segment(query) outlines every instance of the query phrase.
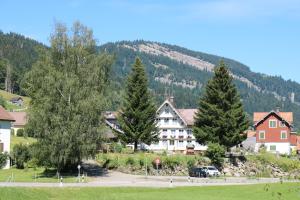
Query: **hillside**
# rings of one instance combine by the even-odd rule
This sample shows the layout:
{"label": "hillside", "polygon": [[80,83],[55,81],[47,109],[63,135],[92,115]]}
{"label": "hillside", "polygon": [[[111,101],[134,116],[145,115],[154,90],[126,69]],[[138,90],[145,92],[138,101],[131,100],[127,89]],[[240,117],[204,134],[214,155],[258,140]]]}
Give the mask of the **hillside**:
{"label": "hillside", "polygon": [[[112,71],[112,82],[109,96],[111,101],[110,109],[114,110],[118,108],[121,102],[124,83],[126,77],[136,56],[140,57],[145,65],[149,78],[149,85],[159,105],[164,99],[166,94],[168,95],[172,94],[175,98],[177,108],[196,108],[199,96],[203,91],[205,84],[212,75],[212,71],[215,65],[222,59],[227,63],[240,93],[246,110],[250,116],[255,111],[269,111],[278,107],[285,111],[293,111],[295,116],[295,126],[300,129],[300,88],[300,84],[277,76],[269,76],[264,74],[252,72],[247,66],[234,60],[191,50],[178,46],[161,43],[144,41],[140,40],[138,41],[125,41],[113,43],[109,43],[99,46],[99,51],[105,51],[109,53],[115,54],[116,58]],[[38,49],[47,49],[48,47],[36,41],[15,33],[11,33],[5,34],[0,31],[0,89],[3,89],[5,77],[3,60],[11,65],[13,70],[13,93],[22,94],[20,86],[24,73],[31,69],[33,63],[37,60],[39,53]]]}
{"label": "hillside", "polygon": [[48,47],[34,40],[15,33],[8,33],[6,34],[0,31],[0,89],[4,89],[4,82],[6,69],[6,65],[11,65],[11,71],[12,93],[21,93],[20,87],[20,83],[22,79],[25,72],[31,69],[33,63],[37,60],[39,53],[38,54],[39,49],[44,49]]}
{"label": "hillside", "polygon": [[[207,81],[212,75],[213,68],[222,58],[230,68],[232,75],[241,95],[245,108],[250,116],[255,111],[269,111],[278,107],[285,111],[293,111],[295,115],[295,126],[300,127],[299,121],[300,119],[300,95],[300,84],[289,80],[287,81],[280,77],[267,75],[253,72],[246,66],[234,60],[199,52],[192,51],[178,46],[161,43],[144,41],[121,41],[123,42],[110,43],[100,46],[99,49],[116,55],[116,61],[113,67],[113,77],[116,83],[115,87],[122,88],[124,77],[130,70],[131,66],[136,56],[140,57],[145,65],[149,76],[150,87],[155,95],[158,103],[162,103],[165,94],[171,94],[175,96],[176,107],[192,108],[196,107],[199,96],[202,92]],[[294,94],[294,98],[290,97]]]}

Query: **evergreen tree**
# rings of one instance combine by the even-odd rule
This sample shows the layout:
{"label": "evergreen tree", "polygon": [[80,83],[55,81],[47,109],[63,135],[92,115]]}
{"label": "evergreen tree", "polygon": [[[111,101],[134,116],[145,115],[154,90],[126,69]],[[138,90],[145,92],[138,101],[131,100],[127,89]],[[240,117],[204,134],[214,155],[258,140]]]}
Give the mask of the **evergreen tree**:
{"label": "evergreen tree", "polygon": [[195,117],[195,123],[193,129],[194,134],[198,142],[202,144],[217,143],[227,148],[227,149],[242,142],[246,136],[243,132],[249,127],[249,123],[245,113],[238,93],[235,86],[232,82],[232,78],[226,66],[222,60],[214,70],[215,72],[214,76],[207,84],[205,93],[200,99],[198,112]]}
{"label": "evergreen tree", "polygon": [[51,46],[50,51],[41,51],[41,56],[30,72],[27,73],[23,84],[26,94],[31,97],[29,119],[29,125],[38,139],[37,145],[40,157],[43,163],[48,163],[51,167],[56,167],[58,171],[76,166],[83,159],[94,155],[101,140],[101,132],[100,128],[102,124],[100,119],[101,113],[105,110],[106,103],[105,96],[110,69],[113,61],[113,57],[106,54],[97,54],[96,49],[96,43],[91,30],[76,21],[70,33],[63,24],[56,24],[54,33],[51,36]]}
{"label": "evergreen tree", "polygon": [[150,143],[158,140],[158,132],[155,121],[156,117],[156,108],[147,86],[148,83],[146,73],[143,65],[140,59],[136,57],[136,59],[131,72],[128,77],[126,85],[123,105],[118,120],[124,133],[120,134],[120,138],[127,143],[134,143],[134,149],[136,152],[138,143],[152,144]]}

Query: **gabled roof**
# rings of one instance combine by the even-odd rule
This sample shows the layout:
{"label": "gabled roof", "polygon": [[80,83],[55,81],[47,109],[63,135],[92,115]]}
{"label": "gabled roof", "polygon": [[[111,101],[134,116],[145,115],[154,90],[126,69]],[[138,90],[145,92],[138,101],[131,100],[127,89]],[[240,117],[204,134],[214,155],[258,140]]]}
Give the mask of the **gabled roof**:
{"label": "gabled roof", "polygon": [[1,105],[0,107],[0,120],[3,121],[15,121],[15,120]]}
{"label": "gabled roof", "polygon": [[187,121],[184,119],[174,106],[169,100],[165,100],[157,110],[158,113],[159,109],[160,111],[162,107],[166,104],[168,104],[172,109],[179,117],[184,123],[186,125],[188,125]]}
{"label": "gabled roof", "polygon": [[267,119],[270,115],[274,115],[276,116],[283,121],[285,121],[290,126],[292,126],[293,122],[293,113],[291,112],[278,112],[273,111],[269,112],[254,112],[253,117],[254,126],[256,126],[263,121]]}
{"label": "gabled roof", "polygon": [[15,122],[14,121],[13,125],[21,126],[24,126],[27,122],[27,113],[25,112],[9,112],[10,115],[14,118]]}
{"label": "gabled roof", "polygon": [[182,118],[186,121],[187,125],[193,125],[194,123],[194,116],[196,115],[197,109],[177,109],[177,110],[180,114]]}
{"label": "gabled roof", "polygon": [[275,113],[283,119],[291,124],[293,123],[293,113],[291,112],[278,112],[272,111],[270,112],[254,112],[253,117],[253,121],[256,122],[260,121],[270,114],[271,113]]}

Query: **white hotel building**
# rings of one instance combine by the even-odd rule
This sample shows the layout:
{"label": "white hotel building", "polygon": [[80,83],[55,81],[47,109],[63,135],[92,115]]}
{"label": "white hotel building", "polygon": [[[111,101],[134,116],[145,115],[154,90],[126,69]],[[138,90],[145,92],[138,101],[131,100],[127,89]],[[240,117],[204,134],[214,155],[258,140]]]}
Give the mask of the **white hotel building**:
{"label": "white hotel building", "polygon": [[[159,130],[159,141],[150,145],[149,149],[154,151],[158,151],[179,152],[184,153],[201,151],[205,151],[207,147],[200,144],[196,142],[195,138],[192,132],[192,126],[194,123],[194,116],[197,110],[195,109],[177,109],[174,107],[173,98],[169,98],[163,102],[161,106],[157,109],[157,123]],[[120,130],[116,118],[116,112],[107,112],[105,115],[107,125],[119,132]]]}
{"label": "white hotel building", "polygon": [[195,109],[175,109],[173,102],[173,98],[164,101],[157,111],[157,123],[159,130],[159,142],[154,144],[150,144],[150,149],[154,151],[165,151],[187,153],[188,149],[195,151],[202,151],[206,150],[206,146],[201,145],[197,143],[193,135],[192,130],[192,126],[194,122],[194,116],[197,110]]}

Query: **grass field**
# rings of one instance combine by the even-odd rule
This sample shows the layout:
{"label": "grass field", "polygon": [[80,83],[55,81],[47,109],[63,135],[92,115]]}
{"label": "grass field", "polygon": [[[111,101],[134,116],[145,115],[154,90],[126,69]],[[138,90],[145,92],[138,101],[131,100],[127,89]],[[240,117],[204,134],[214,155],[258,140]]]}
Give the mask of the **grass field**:
{"label": "grass field", "polygon": [[177,200],[255,200],[296,200],[300,199],[300,185],[295,183],[283,183],[285,184],[256,185],[234,186],[220,186],[198,187],[191,187],[169,188],[160,189],[152,188],[76,188],[0,188],[0,200],[15,200],[20,199],[24,200],[31,199],[43,199],[80,200],[88,199],[113,200]]}
{"label": "grass field", "polygon": [[[59,182],[59,181],[56,175],[56,171],[55,170],[46,172],[44,172],[45,168],[38,168],[34,169],[32,168],[24,169],[20,169],[10,168],[12,169],[0,170],[0,182],[5,182],[9,181],[13,176],[13,182],[50,182],[48,183],[55,182]],[[77,173],[75,174],[62,174],[63,178],[63,182],[74,183],[72,182],[77,182]],[[93,178],[87,177],[85,179],[86,182]]]}

